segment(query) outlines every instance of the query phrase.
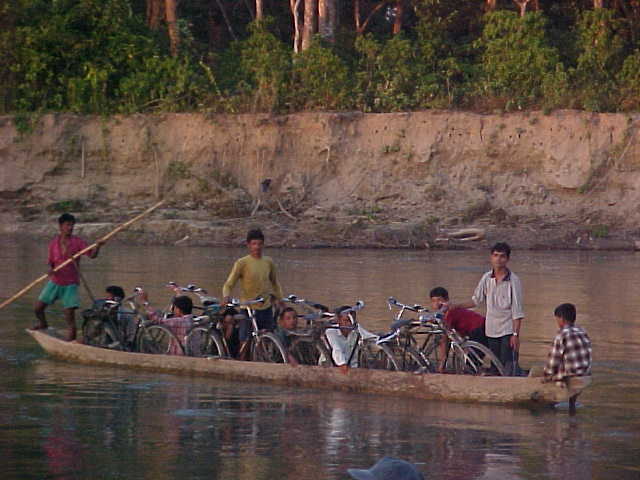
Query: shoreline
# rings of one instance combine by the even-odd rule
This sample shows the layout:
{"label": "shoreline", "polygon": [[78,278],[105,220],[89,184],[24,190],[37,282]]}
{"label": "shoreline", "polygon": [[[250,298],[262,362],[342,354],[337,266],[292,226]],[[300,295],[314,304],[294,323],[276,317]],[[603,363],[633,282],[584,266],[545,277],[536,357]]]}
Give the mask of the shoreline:
{"label": "shoreline", "polygon": [[[511,227],[499,226],[488,223],[448,226],[425,225],[412,222],[376,222],[364,221],[358,217],[327,221],[292,220],[281,215],[261,215],[230,219],[194,220],[187,218],[163,219],[163,211],[159,210],[143,221],[120,233],[111,241],[123,245],[140,245],[212,247],[243,247],[245,232],[254,227],[263,228],[270,248],[319,249],[337,248],[351,249],[447,250],[485,250],[498,241],[505,241],[518,250],[541,251],[640,251],[640,238],[634,232],[622,230],[607,231],[605,236],[595,235],[590,227],[574,224],[550,225],[542,221],[533,220],[523,225]],[[2,237],[32,241],[48,239],[57,234],[56,215],[43,217],[27,222],[9,222],[6,217],[0,232]],[[83,222],[82,217],[94,217],[98,212],[74,213],[78,219],[75,233],[90,242],[111,231],[126,217],[103,222]]]}

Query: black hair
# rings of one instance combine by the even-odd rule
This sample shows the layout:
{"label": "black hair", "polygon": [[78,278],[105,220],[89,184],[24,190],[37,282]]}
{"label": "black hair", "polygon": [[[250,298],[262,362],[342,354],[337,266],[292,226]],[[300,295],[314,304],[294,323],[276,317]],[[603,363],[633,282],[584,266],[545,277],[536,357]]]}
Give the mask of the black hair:
{"label": "black hair", "polygon": [[123,288],[119,286],[113,285],[106,287],[106,292],[110,294],[115,298],[124,299],[125,295]]}
{"label": "black hair", "polygon": [[[341,313],[352,308],[351,306],[346,305],[336,308],[335,313],[336,317],[340,316]],[[353,312],[349,312],[354,320],[355,320],[356,316],[356,311],[351,311]]]}
{"label": "black hair", "polygon": [[566,322],[572,325],[575,323],[576,317],[576,309],[574,305],[569,303],[564,303],[555,308],[554,313],[555,316],[561,318]]}
{"label": "black hair", "polygon": [[282,319],[287,312],[296,312],[297,315],[297,313],[295,309],[291,307],[285,307],[280,313],[279,318]]}
{"label": "black hair", "polygon": [[447,290],[443,287],[436,287],[431,290],[429,294],[430,298],[437,297],[441,297],[447,300],[449,299],[449,295]]}
{"label": "black hair", "polygon": [[178,308],[186,315],[191,314],[193,306],[193,303],[190,297],[182,295],[182,296],[175,297],[173,301],[173,305]]}
{"label": "black hair", "polygon": [[247,234],[246,241],[248,243],[252,240],[261,240],[264,242],[265,238],[263,232],[259,228],[257,229],[253,229],[249,230]]}
{"label": "black hair", "polygon": [[71,214],[67,213],[63,213],[58,219],[59,226],[60,225],[64,224],[62,223],[70,222],[74,224],[76,223],[76,218]]}
{"label": "black hair", "polygon": [[507,258],[510,258],[511,251],[511,247],[505,242],[499,242],[495,244],[494,244],[492,248],[491,249],[491,253],[497,252],[506,254]]}

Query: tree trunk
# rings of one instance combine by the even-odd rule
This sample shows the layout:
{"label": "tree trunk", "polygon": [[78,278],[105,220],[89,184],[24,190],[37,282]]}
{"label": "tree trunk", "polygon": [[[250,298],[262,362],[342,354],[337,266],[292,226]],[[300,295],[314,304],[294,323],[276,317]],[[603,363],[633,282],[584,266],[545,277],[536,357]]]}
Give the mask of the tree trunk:
{"label": "tree trunk", "polygon": [[520,17],[524,17],[525,14],[530,0],[514,0],[514,2],[518,5],[520,12]]}
{"label": "tree trunk", "polygon": [[395,17],[392,31],[393,35],[399,34],[402,30],[403,20],[405,5],[404,0],[397,0],[395,8]]}
{"label": "tree trunk", "polygon": [[600,9],[605,8],[604,1],[605,0],[593,0],[593,5],[594,9]]}
{"label": "tree trunk", "polygon": [[300,6],[301,0],[290,0],[290,5],[291,11],[293,18],[294,28],[293,35],[293,49],[295,53],[301,52],[301,33],[300,10]]}
{"label": "tree trunk", "polygon": [[157,30],[162,19],[164,14],[163,0],[146,0],[146,18],[148,27],[153,30]]}
{"label": "tree trunk", "polygon": [[335,41],[335,35],[337,20],[337,9],[336,0],[319,0],[318,7],[318,29],[322,38],[332,43]]}
{"label": "tree trunk", "polygon": [[311,44],[313,36],[317,31],[318,0],[305,0],[304,15],[304,23],[302,39],[302,49],[303,51],[309,48]]}
{"label": "tree trunk", "polygon": [[264,17],[263,12],[263,0],[256,0],[255,3],[256,10],[256,14],[255,17],[256,21],[262,21]]}
{"label": "tree trunk", "polygon": [[492,12],[496,10],[497,8],[497,0],[485,0],[485,11],[488,12]]}
{"label": "tree trunk", "polygon": [[360,0],[354,0],[354,17],[355,21],[356,33],[359,35],[363,34],[368,24],[376,12],[382,8],[387,4],[389,0],[382,0],[372,9],[367,17],[363,22],[361,21]]}
{"label": "tree trunk", "polygon": [[176,0],[165,0],[165,18],[167,23],[168,33],[170,41],[170,48],[172,56],[176,56],[178,52],[179,42],[179,36],[177,24],[177,9]]}

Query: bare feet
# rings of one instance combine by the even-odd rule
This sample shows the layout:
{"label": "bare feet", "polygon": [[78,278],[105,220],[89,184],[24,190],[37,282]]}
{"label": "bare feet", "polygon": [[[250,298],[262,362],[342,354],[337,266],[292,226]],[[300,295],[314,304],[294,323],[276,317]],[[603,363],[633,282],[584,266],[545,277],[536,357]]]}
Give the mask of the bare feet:
{"label": "bare feet", "polygon": [[76,339],[76,329],[74,328],[69,330],[65,339],[66,341],[71,342],[75,341]]}
{"label": "bare feet", "polygon": [[48,324],[45,322],[39,322],[35,324],[34,325],[31,329],[34,330],[39,330],[48,329]]}

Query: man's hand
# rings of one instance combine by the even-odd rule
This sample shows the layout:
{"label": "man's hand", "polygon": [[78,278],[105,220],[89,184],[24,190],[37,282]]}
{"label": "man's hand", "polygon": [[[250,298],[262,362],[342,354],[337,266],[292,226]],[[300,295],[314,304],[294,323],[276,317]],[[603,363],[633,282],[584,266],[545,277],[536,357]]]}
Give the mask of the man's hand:
{"label": "man's hand", "polygon": [[513,351],[518,352],[520,343],[519,340],[519,336],[511,335],[509,342],[510,342],[510,346]]}

